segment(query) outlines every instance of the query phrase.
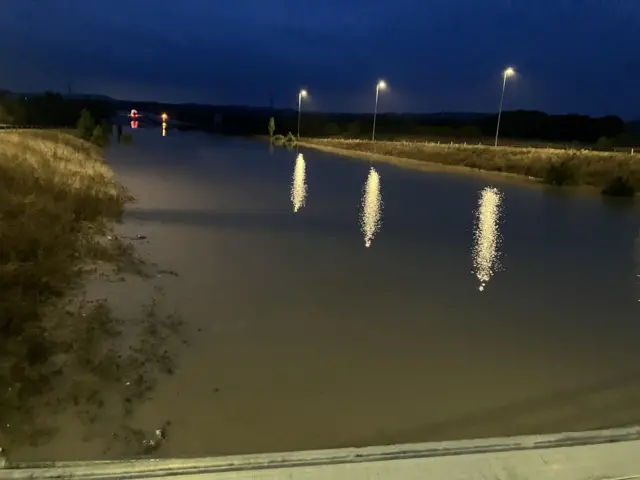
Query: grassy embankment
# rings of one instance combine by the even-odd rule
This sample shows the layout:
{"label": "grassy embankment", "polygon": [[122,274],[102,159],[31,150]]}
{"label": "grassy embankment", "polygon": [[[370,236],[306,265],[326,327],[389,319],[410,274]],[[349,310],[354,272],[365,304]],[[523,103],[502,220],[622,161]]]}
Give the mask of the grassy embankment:
{"label": "grassy embankment", "polygon": [[95,236],[107,232],[108,221],[116,221],[121,218],[128,196],[115,180],[111,171],[101,160],[100,151],[95,147],[69,134],[55,131],[0,132],[0,283],[2,290],[0,305],[0,329],[3,341],[9,336],[25,334],[37,322],[41,308],[50,299],[64,293],[78,278],[83,262],[103,257],[110,251],[94,241]]}
{"label": "grassy embankment", "polygon": [[[124,370],[141,383],[121,396],[124,412],[131,411],[132,401],[148,392],[149,382],[142,371],[153,363],[154,352],[139,347],[133,353],[137,356],[115,354],[102,340],[119,336],[118,320],[112,317],[106,303],[87,304],[81,300],[83,280],[102,268],[111,272],[143,274],[143,264],[136,256],[132,246],[109,234],[113,224],[121,219],[125,205],[131,198],[117,182],[112,171],[102,160],[102,150],[64,131],[0,131],[0,426],[0,457],[20,445],[40,445],[50,441],[55,430],[49,423],[60,409],[74,406],[81,410],[87,423],[94,423],[105,403],[103,392],[113,393],[124,384],[121,377]],[[152,306],[145,314],[150,331],[143,334],[145,345],[152,343],[164,326],[171,327],[175,322],[155,322]]]}
{"label": "grassy embankment", "polygon": [[62,131],[30,131],[0,132],[0,407],[0,419],[3,425],[16,420],[14,413],[27,398],[41,392],[50,381],[33,367],[45,364],[53,354],[44,322],[47,312],[55,301],[69,292],[81,278],[86,264],[98,260],[115,260],[119,256],[115,250],[98,242],[96,236],[107,232],[108,222],[120,220],[127,198],[125,192],[119,187],[107,166],[102,162],[98,148]]}
{"label": "grassy embankment", "polygon": [[574,185],[579,186],[583,185],[600,188],[603,194],[621,196],[632,196],[640,187],[640,162],[635,155],[611,152],[537,148],[497,147],[480,145],[453,145],[436,143],[369,141],[333,139],[306,139],[300,141],[300,145],[340,154],[389,162],[401,165],[420,167],[419,162],[432,165],[436,164],[457,169],[464,168],[517,175],[537,180],[549,184],[561,186]]}

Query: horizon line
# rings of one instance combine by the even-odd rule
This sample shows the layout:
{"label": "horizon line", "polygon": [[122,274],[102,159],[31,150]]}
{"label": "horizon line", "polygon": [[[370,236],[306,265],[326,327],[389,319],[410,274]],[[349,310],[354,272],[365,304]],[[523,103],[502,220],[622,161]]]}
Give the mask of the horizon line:
{"label": "horizon line", "polygon": [[[183,106],[187,106],[191,105],[195,106],[216,108],[232,108],[253,109],[277,111],[288,111],[295,112],[298,110],[294,107],[275,107],[240,104],[221,104],[190,102],[182,102],[155,100],[133,100],[116,98],[105,94],[83,93],[66,93],[50,90],[46,90],[39,92],[19,92],[8,90],[4,91],[16,95],[42,95],[48,92],[61,95],[63,97],[96,97],[115,102],[136,103],[154,103],[162,105]],[[441,111],[430,112],[392,111],[378,112],[378,115],[402,115],[425,116],[450,115],[485,116],[494,116],[498,113],[448,110]],[[543,110],[514,109],[510,110],[505,109],[502,113],[513,112],[538,112],[550,116],[580,116],[598,119],[609,117],[618,117],[626,123],[640,122],[640,118],[628,118],[615,114],[609,114],[594,116],[587,114],[575,112],[555,113],[549,113]],[[373,115],[373,112],[356,111],[346,112],[322,110],[306,109],[306,114],[311,114],[315,113],[322,114],[347,115]]]}

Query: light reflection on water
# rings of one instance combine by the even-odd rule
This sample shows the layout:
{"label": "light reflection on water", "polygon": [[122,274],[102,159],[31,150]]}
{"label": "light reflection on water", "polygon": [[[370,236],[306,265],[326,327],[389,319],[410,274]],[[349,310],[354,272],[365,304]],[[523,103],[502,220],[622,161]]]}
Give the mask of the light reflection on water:
{"label": "light reflection on water", "polygon": [[293,210],[296,212],[305,205],[307,193],[306,174],[306,163],[302,154],[298,154],[295,163],[291,188],[291,200],[293,204]]}
{"label": "light reflection on water", "polygon": [[496,188],[490,187],[485,187],[480,193],[476,218],[474,237],[474,245],[472,251],[474,268],[474,272],[480,282],[479,290],[483,291],[487,283],[500,266],[499,262],[501,238],[499,229],[502,201],[502,194]]}
{"label": "light reflection on water", "polygon": [[380,177],[375,169],[371,166],[369,173],[363,192],[361,216],[361,227],[366,247],[370,247],[373,239],[381,227],[381,218],[383,205],[380,187]]}

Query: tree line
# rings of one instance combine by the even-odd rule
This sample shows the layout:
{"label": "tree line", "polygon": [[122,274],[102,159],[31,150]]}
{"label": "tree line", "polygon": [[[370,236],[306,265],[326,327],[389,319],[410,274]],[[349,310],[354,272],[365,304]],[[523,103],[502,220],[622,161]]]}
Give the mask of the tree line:
{"label": "tree line", "polygon": [[46,92],[36,95],[19,95],[6,91],[0,91],[0,124],[27,125],[47,127],[74,127],[83,110],[87,110],[98,124],[110,120],[116,113],[115,106],[111,102],[104,100],[84,99],[63,97],[60,93]]}
{"label": "tree line", "polygon": [[[227,107],[191,104],[167,104],[155,102],[138,102],[67,98],[52,92],[24,97],[0,91],[0,123],[25,124],[47,126],[74,126],[83,110],[89,111],[97,125],[110,119],[120,110],[136,109],[156,113],[166,112],[170,118],[195,125],[199,129],[230,135],[267,135],[269,119],[274,117],[278,135],[297,134],[297,111],[246,107]],[[519,141],[593,145],[597,141],[604,149],[619,145],[640,146],[640,133],[634,131],[618,116],[593,117],[582,115],[550,115],[542,111],[503,111],[500,132],[501,143]],[[468,142],[477,142],[494,137],[497,118],[496,114],[460,115],[377,114],[376,138],[390,140],[399,139]],[[337,136],[347,138],[369,138],[371,134],[373,114],[336,114],[303,111],[300,135],[310,137]]]}
{"label": "tree line", "polygon": [[[603,137],[640,143],[640,136],[629,131],[626,124],[618,117],[612,116],[597,118],[581,115],[549,115],[541,112],[521,111],[503,112],[501,123],[500,138],[572,143],[594,143]],[[495,135],[497,117],[493,115],[485,115],[467,119],[433,118],[427,115],[382,114],[376,117],[376,137],[382,139],[416,139],[421,138],[446,139],[474,142]],[[338,136],[349,138],[370,138],[372,129],[373,115],[340,115],[309,113],[302,113],[301,136],[313,137]],[[297,112],[274,112],[271,116],[267,113],[250,115],[244,114],[225,114],[220,126],[212,125],[223,133],[246,135],[266,135],[270,117],[274,118],[279,133],[285,135],[289,132],[297,133]]]}
{"label": "tree line", "polygon": [[13,125],[18,126],[25,125],[48,128],[54,127],[61,128],[75,128],[75,134],[79,137],[98,146],[104,146],[108,143],[112,130],[111,119],[116,114],[115,107],[109,101],[85,99],[75,99],[65,98],[60,94],[48,92],[38,95],[17,95],[3,90],[0,94],[0,125]]}

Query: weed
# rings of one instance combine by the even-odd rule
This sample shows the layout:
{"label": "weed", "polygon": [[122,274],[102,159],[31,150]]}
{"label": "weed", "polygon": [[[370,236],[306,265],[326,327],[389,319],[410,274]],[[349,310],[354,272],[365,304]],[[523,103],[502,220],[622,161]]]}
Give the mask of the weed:
{"label": "weed", "polygon": [[601,193],[608,196],[625,197],[633,197],[635,194],[635,189],[633,185],[627,177],[620,176],[616,176],[603,188]]}
{"label": "weed", "polygon": [[576,165],[568,160],[565,159],[559,162],[551,162],[548,166],[544,176],[544,182],[551,185],[561,186],[572,185],[577,183],[578,174]]}
{"label": "weed", "polygon": [[297,142],[296,137],[290,132],[289,131],[286,137],[285,136],[284,142],[288,145],[295,145]]}

